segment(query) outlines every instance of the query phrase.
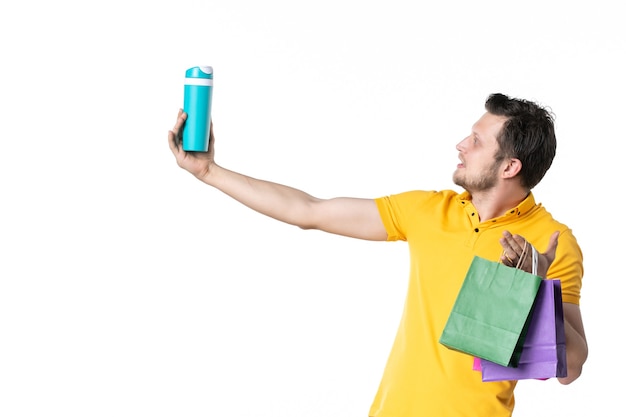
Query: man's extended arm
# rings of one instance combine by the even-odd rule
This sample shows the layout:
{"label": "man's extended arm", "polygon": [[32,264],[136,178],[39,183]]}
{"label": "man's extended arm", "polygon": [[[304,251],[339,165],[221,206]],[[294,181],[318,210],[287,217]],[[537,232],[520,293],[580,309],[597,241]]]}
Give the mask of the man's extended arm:
{"label": "man's extended arm", "polygon": [[226,169],[216,164],[214,160],[214,138],[212,126],[208,152],[185,152],[181,145],[182,131],[187,115],[180,110],[175,126],[168,134],[169,146],[176,159],[178,165],[205,183],[217,189],[255,211],[283,222],[297,226],[303,229],[316,229],[340,235],[361,239],[383,241],[387,239],[387,234],[379,214],[375,201],[371,199],[351,198],[344,197],[327,199],[316,198],[300,190],[284,185],[254,178]]}

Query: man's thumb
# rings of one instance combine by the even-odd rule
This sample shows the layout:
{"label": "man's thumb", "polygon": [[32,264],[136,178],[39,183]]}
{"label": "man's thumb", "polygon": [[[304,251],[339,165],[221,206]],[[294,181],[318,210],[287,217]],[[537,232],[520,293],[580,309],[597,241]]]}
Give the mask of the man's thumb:
{"label": "man's thumb", "polygon": [[558,230],[551,235],[548,246],[544,254],[544,255],[548,256],[552,261],[555,257],[556,251],[558,244],[558,240],[560,233]]}

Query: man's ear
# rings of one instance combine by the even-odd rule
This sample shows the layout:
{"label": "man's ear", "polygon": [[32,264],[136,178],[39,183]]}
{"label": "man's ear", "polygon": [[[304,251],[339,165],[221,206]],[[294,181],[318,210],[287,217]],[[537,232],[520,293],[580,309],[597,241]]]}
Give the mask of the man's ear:
{"label": "man's ear", "polygon": [[505,178],[513,178],[521,171],[522,165],[521,161],[520,160],[515,158],[510,158],[504,167],[503,176]]}

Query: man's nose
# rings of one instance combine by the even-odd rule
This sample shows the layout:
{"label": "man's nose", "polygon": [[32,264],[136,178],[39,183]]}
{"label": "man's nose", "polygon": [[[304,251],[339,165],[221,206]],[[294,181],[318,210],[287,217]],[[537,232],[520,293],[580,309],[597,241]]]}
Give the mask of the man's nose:
{"label": "man's nose", "polygon": [[469,137],[469,136],[465,138],[456,145],[456,149],[460,152],[464,150],[465,149],[465,145]]}

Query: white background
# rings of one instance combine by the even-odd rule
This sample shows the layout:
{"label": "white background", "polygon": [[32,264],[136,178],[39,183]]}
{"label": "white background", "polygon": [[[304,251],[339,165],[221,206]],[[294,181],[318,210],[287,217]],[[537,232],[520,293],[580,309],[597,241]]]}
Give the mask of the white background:
{"label": "white background", "polygon": [[373,399],[400,317],[407,281],[408,261],[405,244],[362,242],[287,226],[246,209],[177,168],[166,139],[182,101],[184,71],[194,65],[213,65],[215,73],[213,108],[218,162],[233,170],[298,187],[318,197],[374,197],[407,190],[449,188],[457,160],[455,147],[482,113],[485,98],[495,91],[538,101],[554,109],[559,143],[553,167],[535,191],[537,200],[574,231],[584,251],[586,271],[581,305],[591,352],[582,377],[569,387],[553,381],[520,381],[515,416],[590,416],[602,407],[614,415],[621,403],[624,368],[621,345],[624,247],[622,209],[626,32],[618,1],[383,1],[118,1],[101,2],[37,1],[7,2],[0,6],[0,111],[2,147],[0,151],[0,416],[63,416],[365,417]]}

